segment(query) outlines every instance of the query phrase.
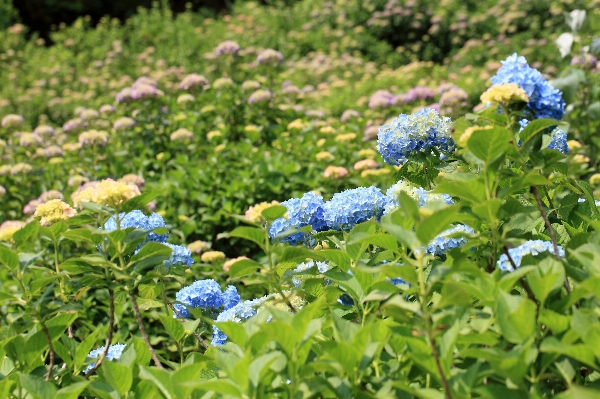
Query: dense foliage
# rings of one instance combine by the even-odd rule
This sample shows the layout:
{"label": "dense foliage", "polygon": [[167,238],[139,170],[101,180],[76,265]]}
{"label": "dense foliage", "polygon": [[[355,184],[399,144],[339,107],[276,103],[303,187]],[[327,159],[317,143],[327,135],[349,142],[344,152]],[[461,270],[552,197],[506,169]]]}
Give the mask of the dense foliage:
{"label": "dense foliage", "polygon": [[600,52],[597,2],[480,2],[378,1],[305,1],[283,8],[242,1],[218,21],[188,11],[176,16],[165,6],[143,9],[123,24],[106,19],[93,29],[85,18],[52,34],[53,46],[46,47],[17,23],[0,32],[0,103],[0,298],[0,397],[185,398],[233,397],[330,398],[594,398],[600,389],[599,310],[600,249],[598,185],[600,94],[596,54]]}

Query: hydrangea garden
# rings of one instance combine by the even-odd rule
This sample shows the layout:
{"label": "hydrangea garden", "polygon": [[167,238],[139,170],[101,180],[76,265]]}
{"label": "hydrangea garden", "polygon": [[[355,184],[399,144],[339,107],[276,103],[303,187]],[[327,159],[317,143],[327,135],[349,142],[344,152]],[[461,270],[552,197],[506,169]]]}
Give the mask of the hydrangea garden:
{"label": "hydrangea garden", "polygon": [[421,398],[425,399],[600,398],[600,146],[600,63],[600,9],[598,0],[551,1],[305,0],[288,4],[239,1],[214,18],[188,10],[175,16],[165,3],[144,9],[124,22],[105,18],[93,27],[88,17],[53,30],[51,45],[19,23],[0,22],[0,128],[0,398]]}

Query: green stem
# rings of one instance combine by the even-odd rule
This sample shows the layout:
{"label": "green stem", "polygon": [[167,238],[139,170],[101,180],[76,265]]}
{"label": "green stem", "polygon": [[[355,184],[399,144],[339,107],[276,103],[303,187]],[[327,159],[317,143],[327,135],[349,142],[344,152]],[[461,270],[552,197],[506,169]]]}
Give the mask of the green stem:
{"label": "green stem", "polygon": [[137,321],[142,337],[148,348],[155,365],[159,368],[163,369],[164,368],[160,362],[150,342],[144,326],[140,311],[135,296],[134,292],[130,289],[129,294],[132,301],[133,308],[136,316]]}
{"label": "green stem", "polygon": [[85,378],[88,378],[99,368],[103,361],[105,359],[112,341],[114,321],[114,291],[109,288],[109,321],[107,338],[106,338],[104,350],[103,351],[92,369],[87,373]]}

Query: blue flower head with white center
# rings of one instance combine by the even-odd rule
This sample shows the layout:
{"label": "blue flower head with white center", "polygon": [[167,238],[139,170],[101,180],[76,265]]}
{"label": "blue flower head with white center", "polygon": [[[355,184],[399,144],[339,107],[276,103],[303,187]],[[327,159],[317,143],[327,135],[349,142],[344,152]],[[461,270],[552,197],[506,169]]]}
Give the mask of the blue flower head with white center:
{"label": "blue flower head with white center", "polygon": [[388,125],[380,126],[378,133],[378,150],[386,162],[392,165],[401,165],[405,163],[410,155],[414,153],[432,154],[433,148],[444,156],[454,151],[455,144],[451,136],[452,124],[451,119],[447,117],[441,117],[433,108],[425,108],[411,115],[401,114]]}
{"label": "blue flower head with white center", "polygon": [[205,310],[218,310],[223,306],[225,310],[232,308],[239,303],[240,299],[237,290],[234,286],[228,286],[224,293],[221,289],[221,286],[214,279],[200,280],[196,281],[189,286],[182,288],[176,295],[176,300],[181,303],[174,305],[181,317],[189,317],[190,315],[186,307],[197,308],[201,308]]}
{"label": "blue flower head with white center", "polygon": [[526,93],[529,99],[528,108],[535,119],[544,118],[549,118],[559,120],[564,116],[565,110],[565,103],[562,97],[562,93],[550,85],[540,72],[533,68],[529,67],[525,58],[514,53],[505,60],[495,76],[491,78],[492,85],[500,85],[506,83],[514,83],[521,87]]}
{"label": "blue flower head with white center", "polygon": [[423,207],[429,202],[443,202],[449,205],[455,204],[449,194],[440,194],[427,192],[424,188],[416,186],[407,181],[399,180],[396,184],[392,185],[386,192],[387,203],[385,204],[384,214],[387,214],[399,208],[398,198],[401,192],[405,192],[409,196],[417,202],[419,207]]}
{"label": "blue flower head with white center", "polygon": [[451,237],[457,233],[470,234],[474,234],[474,230],[469,227],[464,225],[458,225],[450,229],[444,231],[434,238],[428,245],[426,249],[426,252],[433,255],[441,255],[448,250],[464,246],[468,240],[464,237]]}
{"label": "blue flower head with white center", "polygon": [[178,265],[190,267],[194,262],[191,251],[186,248],[182,246],[168,243],[162,243],[172,249],[172,253],[169,259],[166,260],[162,263],[167,267]]}
{"label": "blue flower head with white center", "polygon": [[367,188],[361,187],[354,189],[346,190],[340,193],[336,193],[330,200],[325,203],[324,210],[324,219],[330,229],[348,231],[357,224],[367,221],[374,218],[378,220],[382,216],[387,200],[378,188],[372,186]]}
{"label": "blue flower head with white center", "polygon": [[[520,267],[523,258],[527,255],[537,256],[539,254],[545,252],[549,252],[550,254],[554,254],[554,250],[552,242],[539,240],[529,240],[517,247],[508,249],[508,252],[514,263],[517,268]],[[497,262],[498,267],[502,270],[507,271],[514,271],[514,269],[506,254],[502,254]],[[559,255],[564,257],[565,253],[562,247],[558,246]]]}
{"label": "blue flower head with white center", "polygon": [[[118,360],[121,356],[126,346],[125,344],[118,344],[110,345],[108,351],[106,355],[106,360],[112,361],[113,360]],[[98,359],[105,350],[105,345],[90,352],[87,357],[89,359]],[[85,374],[89,373],[93,368],[95,366],[95,362],[89,365],[84,371]]]}
{"label": "blue flower head with white center", "polygon": [[[552,131],[551,136],[551,140],[546,149],[554,149],[562,153],[566,154],[570,151],[567,142],[567,136],[565,132],[558,128],[557,128]],[[520,128],[519,133],[531,122],[526,119],[521,119],[519,122]],[[521,142],[518,143],[521,145]]]}
{"label": "blue flower head with white center", "polygon": [[[291,229],[299,229],[306,226],[311,226],[313,231],[317,232],[325,230],[327,226],[323,218],[324,212],[324,202],[321,196],[311,192],[307,192],[300,199],[294,198],[288,200],[280,203],[287,208],[287,218],[278,218],[272,224],[269,230],[269,235],[271,238]],[[284,238],[281,242],[286,242],[292,245],[297,245],[302,243],[309,244],[312,242],[308,233],[299,232]]]}

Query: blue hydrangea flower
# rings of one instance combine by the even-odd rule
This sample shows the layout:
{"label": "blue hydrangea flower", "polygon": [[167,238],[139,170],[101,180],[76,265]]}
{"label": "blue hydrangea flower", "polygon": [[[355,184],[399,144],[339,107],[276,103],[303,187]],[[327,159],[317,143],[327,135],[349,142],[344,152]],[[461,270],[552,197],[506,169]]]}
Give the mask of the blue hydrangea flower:
{"label": "blue hydrangea flower", "polygon": [[[229,321],[234,322],[240,322],[248,319],[257,314],[257,307],[261,305],[265,301],[267,297],[254,299],[241,302],[231,308],[225,310],[218,315],[216,322],[225,322]],[[213,335],[211,345],[216,346],[220,346],[225,344],[227,340],[227,335],[215,325],[213,323]]]}
{"label": "blue hydrangea flower", "polygon": [[447,117],[440,117],[433,108],[425,108],[411,115],[401,114],[388,125],[380,126],[378,133],[378,150],[386,162],[392,165],[400,165],[406,162],[409,155],[416,152],[431,154],[433,148],[440,152],[452,152],[455,147],[451,134],[451,119]]}
{"label": "blue hydrangea flower", "polygon": [[211,279],[205,280],[197,280],[189,286],[182,288],[176,295],[176,300],[181,303],[174,305],[182,317],[189,317],[190,315],[186,307],[219,310],[223,305],[226,310],[238,304],[240,300],[237,290],[234,286],[228,286],[224,293],[222,292],[221,287],[215,280]]}
{"label": "blue hydrangea flower", "polygon": [[540,72],[533,68],[529,67],[525,58],[514,53],[505,60],[495,76],[491,78],[492,85],[500,85],[506,83],[513,83],[519,85],[526,93],[529,98],[528,108],[532,113],[535,118],[549,118],[560,120],[564,116],[565,110],[565,104],[560,91],[552,87],[541,74]]}
{"label": "blue hydrangea flower", "polygon": [[[567,136],[565,132],[558,128],[553,130],[551,137],[551,141],[547,147],[549,149],[554,149],[560,152],[565,154],[569,152],[569,148],[567,144]],[[520,128],[519,133],[531,122],[526,119],[521,119],[519,122]],[[521,145],[521,140],[518,144]]]}
{"label": "blue hydrangea flower", "polygon": [[227,310],[237,305],[240,301],[240,297],[235,286],[229,285],[223,293],[223,300],[224,310]]}
{"label": "blue hydrangea flower", "polygon": [[[536,256],[543,252],[549,252],[550,254],[554,254],[554,250],[552,242],[539,240],[530,240],[517,247],[508,249],[508,251],[517,268],[520,267],[523,256],[530,255]],[[506,271],[515,271],[506,254],[502,254],[497,262],[499,269]],[[558,246],[559,255],[564,257],[565,253],[562,247]]]}
{"label": "blue hydrangea flower", "polygon": [[[167,227],[162,217],[155,213],[148,217],[141,210],[135,210],[128,213],[119,213],[119,224],[121,229],[131,228],[131,227],[148,231],[161,227]],[[103,230],[109,232],[117,230],[117,222],[116,215],[114,215],[105,222]],[[149,233],[146,238],[146,242],[154,241],[163,243],[167,241],[168,235],[164,235],[153,233]]]}
{"label": "blue hydrangea flower", "polygon": [[[328,263],[319,261],[314,261],[312,260],[307,262],[301,263],[294,271],[298,273],[309,269],[316,266],[319,273],[326,273],[329,269]],[[292,281],[295,287],[298,288],[304,279],[297,277],[292,277]]]}
{"label": "blue hydrangea flower", "polygon": [[[112,361],[113,360],[118,360],[121,356],[126,346],[125,344],[120,344],[116,343],[118,344],[110,345],[108,351],[106,355],[106,360]],[[104,351],[105,347],[106,346],[102,346],[90,352],[87,357],[89,359],[98,359]],[[95,362],[92,362],[84,371],[85,375],[92,370],[95,365]]]}
{"label": "blue hydrangea flower", "polygon": [[428,202],[444,202],[450,205],[454,204],[454,203],[450,195],[446,194],[440,194],[428,192],[424,188],[416,186],[407,181],[399,180],[396,184],[392,185],[386,192],[387,202],[384,209],[384,214],[388,214],[396,209],[400,206],[397,200],[401,192],[404,192],[416,201],[419,207],[423,207]]}
{"label": "blue hydrangea flower", "polygon": [[354,189],[346,190],[340,193],[336,193],[330,200],[325,203],[324,210],[324,219],[330,229],[337,230],[349,230],[355,225],[369,220],[373,218],[379,219],[382,216],[387,200],[378,188],[372,186],[367,188],[361,187]]}
{"label": "blue hydrangea flower", "polygon": [[[303,194],[302,198],[293,198],[280,203],[288,209],[287,218],[278,218],[272,224],[269,231],[269,236],[274,237],[290,229],[299,229],[306,226],[312,226],[312,231],[317,232],[325,230],[327,226],[323,219],[324,209],[324,202],[322,196],[311,192]],[[285,238],[281,241],[296,245],[303,243],[308,243],[312,241],[308,233],[299,232]]]}
{"label": "blue hydrangea flower", "polygon": [[428,245],[426,251],[428,254],[440,255],[451,249],[464,246],[468,240],[464,237],[449,237],[457,233],[470,234],[474,234],[474,230],[465,225],[458,225],[441,233],[432,240]]}
{"label": "blue hydrangea flower", "polygon": [[194,262],[192,256],[191,251],[186,248],[182,246],[168,243],[162,243],[171,248],[172,252],[171,257],[162,263],[167,267],[178,265],[190,267]]}

